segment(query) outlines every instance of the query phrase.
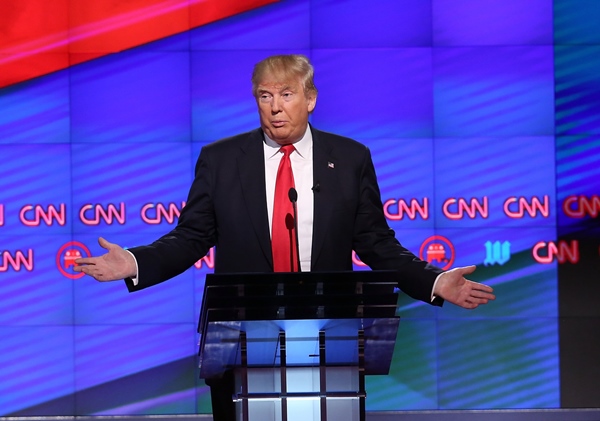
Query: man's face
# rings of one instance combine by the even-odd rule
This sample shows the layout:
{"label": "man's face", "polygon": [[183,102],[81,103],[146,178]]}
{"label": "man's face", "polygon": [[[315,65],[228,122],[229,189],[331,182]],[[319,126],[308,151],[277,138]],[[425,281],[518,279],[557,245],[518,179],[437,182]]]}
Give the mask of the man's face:
{"label": "man's face", "polygon": [[306,130],[309,114],[316,106],[316,93],[305,94],[301,84],[298,80],[285,83],[271,81],[267,79],[260,83],[257,90],[257,102],[259,110],[261,125],[267,136],[281,145],[291,144],[301,139]]}

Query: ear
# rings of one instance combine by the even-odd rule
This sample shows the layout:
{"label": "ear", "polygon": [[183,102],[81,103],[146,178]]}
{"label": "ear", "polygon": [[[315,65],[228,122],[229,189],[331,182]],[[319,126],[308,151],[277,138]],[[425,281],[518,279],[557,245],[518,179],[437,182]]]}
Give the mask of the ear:
{"label": "ear", "polygon": [[312,113],[316,106],[317,94],[316,92],[310,92],[308,95],[307,99],[308,107],[308,112],[309,114]]}

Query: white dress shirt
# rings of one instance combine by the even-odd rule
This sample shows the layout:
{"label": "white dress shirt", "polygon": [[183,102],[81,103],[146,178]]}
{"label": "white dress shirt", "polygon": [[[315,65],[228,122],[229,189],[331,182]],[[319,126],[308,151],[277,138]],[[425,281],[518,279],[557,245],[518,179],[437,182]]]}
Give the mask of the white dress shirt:
{"label": "white dress shirt", "polygon": [[[312,134],[308,125],[305,134],[298,142],[294,143],[295,150],[290,155],[295,188],[298,194],[297,207],[299,253],[300,257],[301,270],[307,272],[311,270],[311,254],[312,244],[314,204],[313,181],[313,143]],[[272,233],[272,218],[277,171],[283,154],[280,150],[281,146],[271,139],[265,134],[264,150],[266,194],[270,233]]]}

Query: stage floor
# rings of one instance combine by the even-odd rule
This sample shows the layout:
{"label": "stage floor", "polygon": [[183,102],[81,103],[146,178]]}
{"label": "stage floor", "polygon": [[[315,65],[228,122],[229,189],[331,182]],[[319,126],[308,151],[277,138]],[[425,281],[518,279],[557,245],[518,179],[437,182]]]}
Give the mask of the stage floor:
{"label": "stage floor", "polygon": [[[391,412],[368,412],[366,421],[600,421],[600,407],[591,409],[567,409],[545,410],[502,410],[460,411],[413,411]],[[212,415],[150,415],[146,416],[59,416],[45,417],[41,416],[23,417],[0,417],[0,421],[126,421],[212,421]]]}

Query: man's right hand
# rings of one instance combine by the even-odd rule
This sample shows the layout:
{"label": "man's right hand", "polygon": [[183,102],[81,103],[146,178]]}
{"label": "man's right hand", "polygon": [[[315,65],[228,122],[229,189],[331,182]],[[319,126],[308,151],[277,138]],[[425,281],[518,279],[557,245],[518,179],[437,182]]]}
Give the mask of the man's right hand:
{"label": "man's right hand", "polygon": [[98,281],[112,281],[137,276],[137,270],[134,257],[124,249],[116,244],[111,243],[101,237],[98,240],[100,246],[109,252],[99,257],[80,258],[75,260],[76,265],[73,270],[77,272],[82,272],[94,278]]}

